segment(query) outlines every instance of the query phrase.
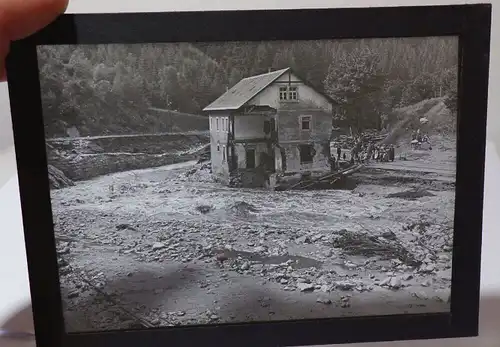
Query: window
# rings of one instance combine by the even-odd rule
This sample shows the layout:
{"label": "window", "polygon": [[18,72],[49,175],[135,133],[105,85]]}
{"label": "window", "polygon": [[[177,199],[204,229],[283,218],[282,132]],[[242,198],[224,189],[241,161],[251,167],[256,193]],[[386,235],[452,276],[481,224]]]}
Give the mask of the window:
{"label": "window", "polygon": [[271,131],[271,122],[268,120],[266,120],[264,121],[263,130],[266,135],[270,133]]}
{"label": "window", "polygon": [[295,86],[281,86],[279,89],[279,97],[280,101],[298,101],[298,88]]}
{"label": "window", "polygon": [[226,160],[226,147],[224,144],[222,147],[223,154],[222,152],[223,155],[223,159],[222,159],[224,163]]}
{"label": "window", "polygon": [[279,90],[279,99],[282,100],[287,100],[287,88],[286,86],[284,87],[280,87]]}
{"label": "window", "polygon": [[255,168],[256,163],[255,154],[255,149],[246,149],[246,167],[247,169],[251,169]]}
{"label": "window", "polygon": [[308,131],[311,130],[312,122],[312,117],[310,116],[300,116],[300,130]]}
{"label": "window", "polygon": [[217,116],[216,121],[216,130],[219,131],[219,119]]}
{"label": "window", "polygon": [[300,159],[300,163],[303,164],[312,163],[316,152],[313,145],[311,144],[305,144],[303,145],[299,145]]}

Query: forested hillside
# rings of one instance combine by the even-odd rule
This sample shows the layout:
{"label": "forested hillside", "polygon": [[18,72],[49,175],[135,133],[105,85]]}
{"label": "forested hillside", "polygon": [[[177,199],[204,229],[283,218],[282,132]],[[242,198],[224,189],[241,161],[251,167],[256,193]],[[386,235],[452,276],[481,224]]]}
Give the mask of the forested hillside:
{"label": "forested hillside", "polygon": [[199,114],[204,107],[244,77],[289,66],[320,90],[330,95],[340,106],[337,116],[340,126],[349,124],[355,128],[382,128],[391,122],[390,116],[392,108],[405,106],[432,97],[446,97],[452,109],[456,99],[458,40],[451,38],[409,39],[341,40],[335,41],[184,44],[159,44],[40,47],[39,55],[43,104],[47,136],[65,136],[67,128],[75,126],[82,135],[95,135],[167,131],[160,115],[146,112],[147,108],[154,107],[189,113]]}

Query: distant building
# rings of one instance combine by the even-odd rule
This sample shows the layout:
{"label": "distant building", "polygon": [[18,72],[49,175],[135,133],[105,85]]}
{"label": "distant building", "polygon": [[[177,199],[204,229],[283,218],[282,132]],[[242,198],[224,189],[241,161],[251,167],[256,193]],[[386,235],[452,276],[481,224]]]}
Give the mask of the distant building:
{"label": "distant building", "polygon": [[272,185],[281,177],[301,173],[321,173],[329,171],[330,141],[332,126],[333,100],[312,87],[304,80],[298,77],[290,68],[279,70],[243,79],[204,109],[209,116],[211,144],[211,160],[212,170],[223,182],[232,183],[237,182],[242,187],[263,187]]}

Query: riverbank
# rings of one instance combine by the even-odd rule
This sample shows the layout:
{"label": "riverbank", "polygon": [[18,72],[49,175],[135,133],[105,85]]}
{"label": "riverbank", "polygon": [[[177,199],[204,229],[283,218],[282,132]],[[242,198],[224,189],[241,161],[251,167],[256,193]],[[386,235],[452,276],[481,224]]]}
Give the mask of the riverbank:
{"label": "riverbank", "polygon": [[[207,150],[209,143],[209,136],[207,132],[190,132],[186,133],[172,133],[128,135],[100,136],[77,138],[64,138],[47,140],[47,149],[48,163],[60,171],[69,179],[75,181],[87,180],[96,177],[113,173],[168,165],[197,159],[200,154]],[[56,184],[55,180],[51,180],[52,188],[58,188],[61,184]]]}

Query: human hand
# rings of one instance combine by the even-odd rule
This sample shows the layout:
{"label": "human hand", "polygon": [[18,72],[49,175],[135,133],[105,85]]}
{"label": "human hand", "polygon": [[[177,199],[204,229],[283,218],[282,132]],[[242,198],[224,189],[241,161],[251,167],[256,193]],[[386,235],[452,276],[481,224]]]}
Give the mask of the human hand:
{"label": "human hand", "polygon": [[58,16],[66,10],[68,4],[68,0],[0,0],[0,81],[6,81],[5,63],[5,59],[9,51],[10,42],[24,38],[36,32],[52,22]]}

